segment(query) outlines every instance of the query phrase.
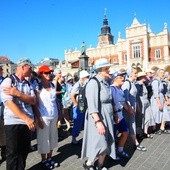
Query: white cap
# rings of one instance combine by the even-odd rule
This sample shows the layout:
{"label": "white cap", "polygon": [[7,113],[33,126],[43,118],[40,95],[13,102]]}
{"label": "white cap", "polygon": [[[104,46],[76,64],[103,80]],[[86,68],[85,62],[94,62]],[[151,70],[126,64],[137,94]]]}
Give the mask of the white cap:
{"label": "white cap", "polygon": [[89,75],[89,74],[86,70],[82,70],[82,72],[81,70],[79,74],[80,78],[80,79],[86,77],[90,76]]}

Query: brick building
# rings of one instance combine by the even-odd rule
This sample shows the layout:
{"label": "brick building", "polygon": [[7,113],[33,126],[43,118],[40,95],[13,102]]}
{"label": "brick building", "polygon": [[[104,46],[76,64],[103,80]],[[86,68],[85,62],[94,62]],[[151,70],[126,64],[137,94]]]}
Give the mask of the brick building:
{"label": "brick building", "polygon": [[0,56],[0,64],[2,65],[3,69],[3,75],[4,77],[8,76],[12,73],[14,73],[16,68],[16,64],[15,64],[12,62],[10,60],[7,56]]}
{"label": "brick building", "polygon": [[[114,41],[114,36],[112,35],[110,26],[109,26],[107,18],[105,13],[103,21],[103,25],[101,28],[101,33],[98,37],[98,42],[97,47],[94,48],[90,47],[86,49],[86,53],[89,58],[89,66],[93,65],[96,59],[104,57],[108,59],[109,62],[113,64],[114,69],[118,70],[119,69],[126,68],[133,65],[137,66],[145,70],[149,68],[155,69],[156,68],[163,68],[167,71],[170,71],[170,35],[168,31],[168,27],[167,23],[164,23],[162,31],[157,34],[153,33],[149,25],[141,24],[135,16],[132,23],[130,27],[126,27],[125,32],[126,30],[125,38],[122,38],[120,31],[118,34],[118,38],[116,44]],[[69,50],[65,50],[65,59],[66,63],[71,63],[72,70],[79,66],[78,58],[82,52],[76,49],[75,51]]]}

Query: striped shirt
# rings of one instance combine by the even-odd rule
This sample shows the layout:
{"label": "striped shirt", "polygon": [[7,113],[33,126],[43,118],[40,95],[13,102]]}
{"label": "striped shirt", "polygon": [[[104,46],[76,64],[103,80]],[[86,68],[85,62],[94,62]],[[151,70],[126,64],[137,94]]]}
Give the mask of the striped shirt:
{"label": "striped shirt", "polygon": [[4,124],[6,125],[21,124],[25,124],[25,122],[21,119],[14,115],[10,108],[7,107],[5,103],[6,101],[10,100],[14,102],[18,107],[21,111],[31,118],[34,119],[33,110],[32,112],[32,107],[31,105],[20,100],[19,99],[19,98],[11,96],[12,95],[6,95],[3,91],[3,87],[8,87],[15,86],[17,90],[21,91],[21,92],[26,94],[28,95],[35,96],[34,90],[33,89],[31,85],[25,80],[21,81],[17,76],[13,75],[15,80],[15,81],[14,85],[11,78],[5,78],[3,82],[1,84],[1,96],[2,102],[3,102],[5,107],[4,110]]}

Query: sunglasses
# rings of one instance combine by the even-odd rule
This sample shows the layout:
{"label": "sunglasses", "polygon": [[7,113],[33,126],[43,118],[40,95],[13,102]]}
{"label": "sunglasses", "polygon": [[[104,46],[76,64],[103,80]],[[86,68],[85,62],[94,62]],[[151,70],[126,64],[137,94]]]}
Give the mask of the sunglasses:
{"label": "sunglasses", "polygon": [[51,72],[44,72],[42,73],[46,75],[51,74]]}

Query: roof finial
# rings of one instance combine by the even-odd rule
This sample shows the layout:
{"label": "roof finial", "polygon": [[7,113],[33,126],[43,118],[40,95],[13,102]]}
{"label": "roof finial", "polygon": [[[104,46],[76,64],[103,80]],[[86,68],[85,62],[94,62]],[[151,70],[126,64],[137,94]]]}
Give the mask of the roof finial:
{"label": "roof finial", "polygon": [[104,17],[106,20],[107,9],[106,7],[104,10]]}

